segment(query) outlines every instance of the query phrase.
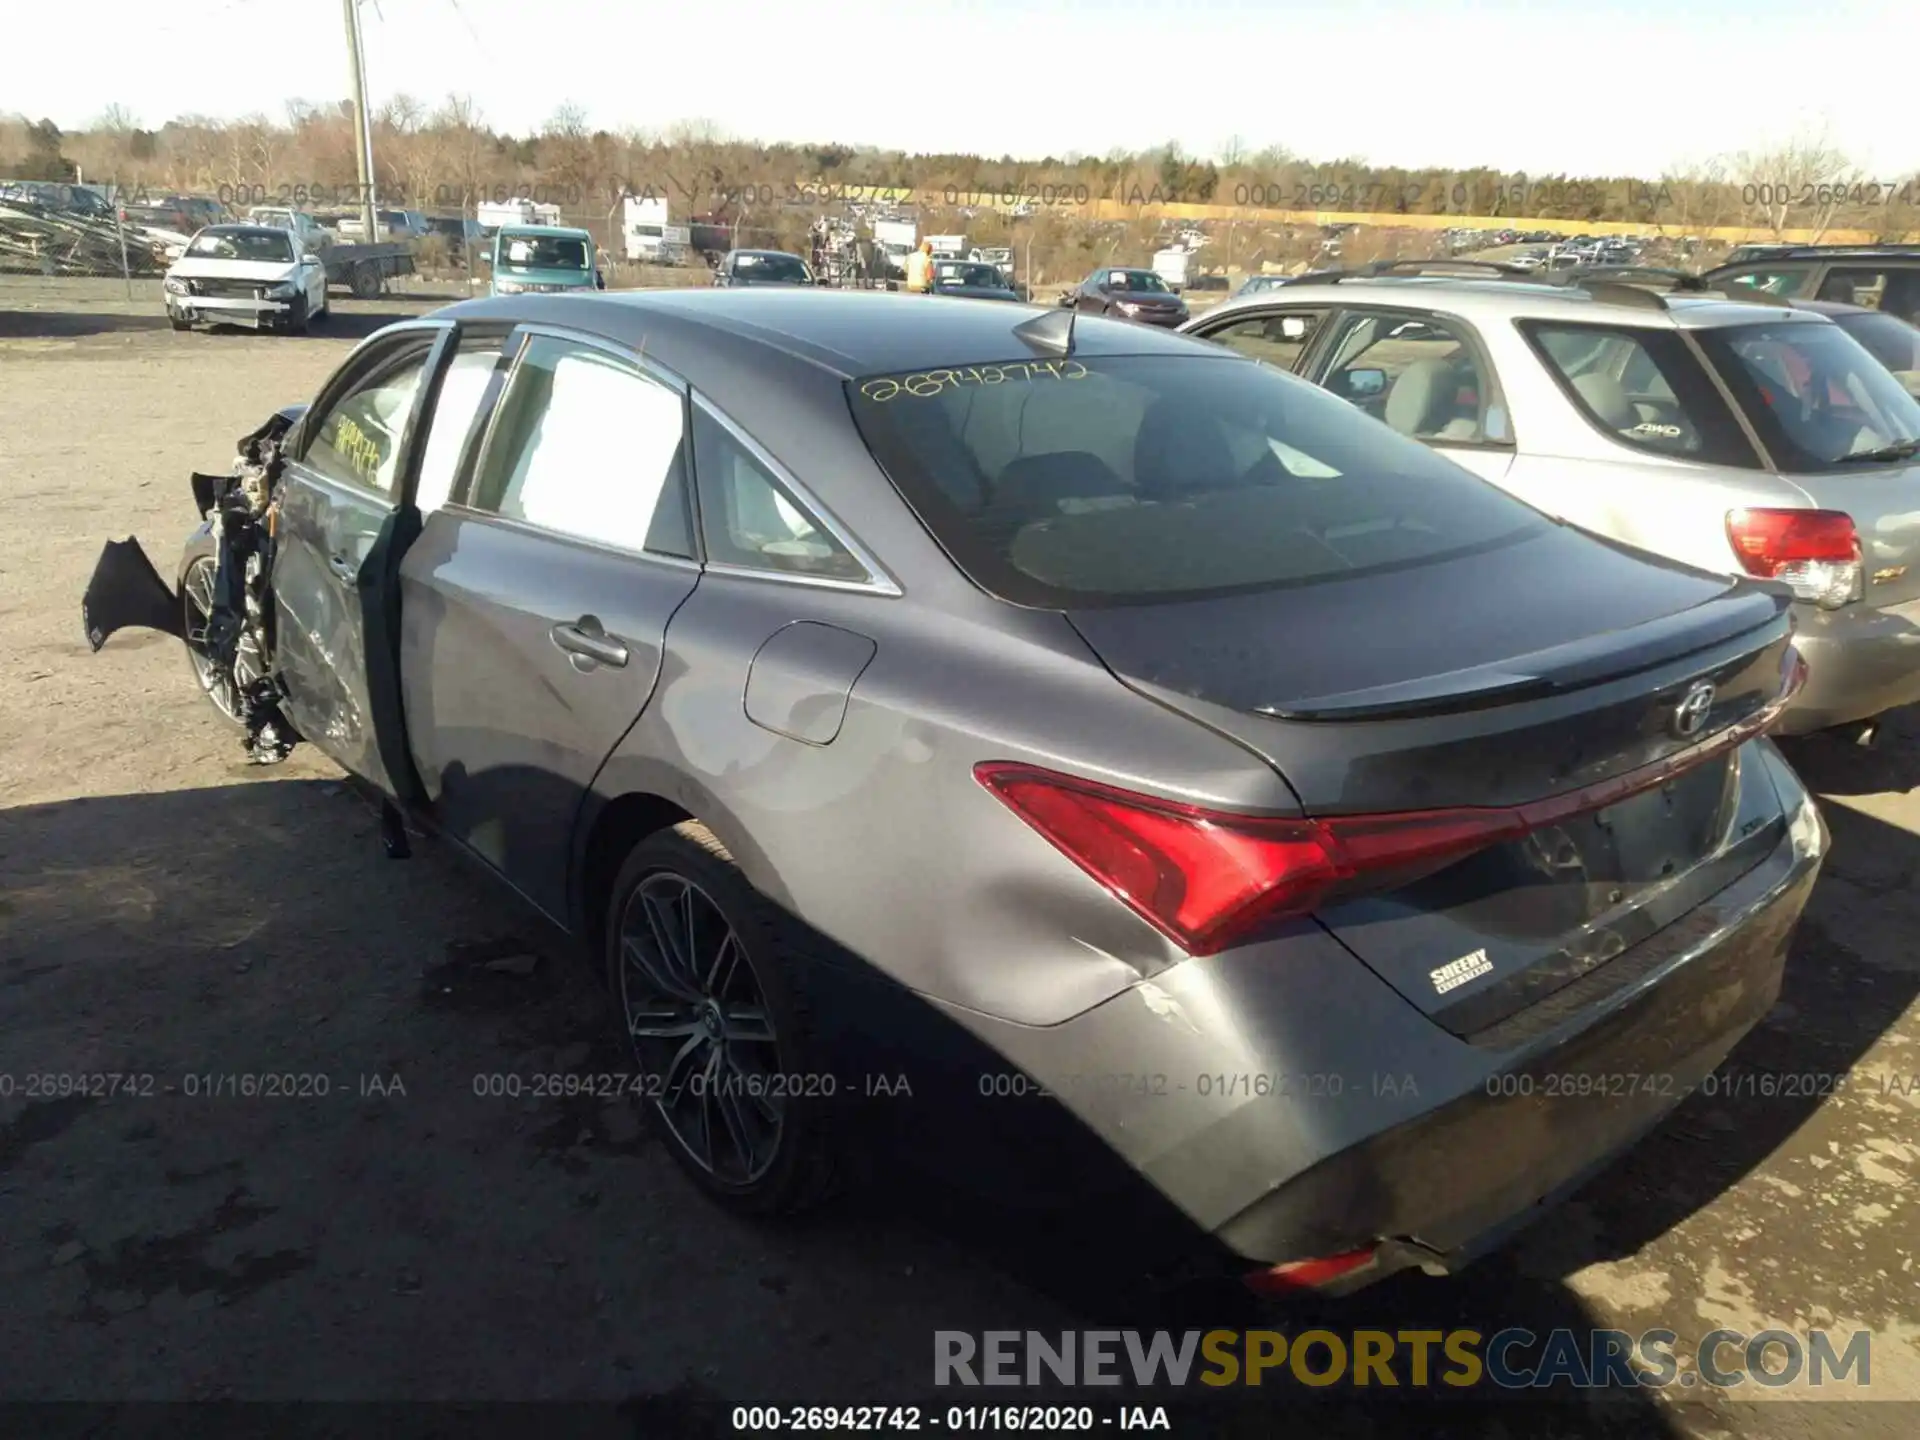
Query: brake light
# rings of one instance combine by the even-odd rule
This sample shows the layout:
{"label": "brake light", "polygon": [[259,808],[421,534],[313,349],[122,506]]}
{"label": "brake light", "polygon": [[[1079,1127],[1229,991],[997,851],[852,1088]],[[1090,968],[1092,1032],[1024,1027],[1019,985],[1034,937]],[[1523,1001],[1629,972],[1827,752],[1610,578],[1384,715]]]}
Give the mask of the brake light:
{"label": "brake light", "polygon": [[1378,1249],[1368,1248],[1326,1257],[1284,1263],[1250,1273],[1243,1278],[1246,1285],[1257,1294],[1272,1296],[1295,1294],[1320,1287],[1356,1272],[1374,1260]]}
{"label": "brake light", "polygon": [[1860,541],[1852,518],[1842,511],[1762,508],[1730,510],[1726,520],[1728,536],[1737,557],[1748,574],[1784,581],[1798,598],[1814,602],[1827,609],[1836,609],[1860,597],[1862,568]]}
{"label": "brake light", "polygon": [[1460,810],[1322,820],[1236,816],[1150,797],[1018,764],[981,764],[975,776],[1013,811],[1136,912],[1192,955],[1216,954],[1260,924],[1314,910],[1337,889],[1367,873],[1456,859],[1524,828],[1516,812]]}
{"label": "brake light", "polygon": [[1125,905],[1193,956],[1219,954],[1275,920],[1310,913],[1336,898],[1402,886],[1481,850],[1613,805],[1660,785],[1771,728],[1806,682],[1807,668],[1790,645],[1782,654],[1780,688],[1772,702],[1687,749],[1594,785],[1515,807],[1470,807],[1325,818],[1259,817],[1212,811],[1014,762],[983,762],[973,767],[976,780]]}

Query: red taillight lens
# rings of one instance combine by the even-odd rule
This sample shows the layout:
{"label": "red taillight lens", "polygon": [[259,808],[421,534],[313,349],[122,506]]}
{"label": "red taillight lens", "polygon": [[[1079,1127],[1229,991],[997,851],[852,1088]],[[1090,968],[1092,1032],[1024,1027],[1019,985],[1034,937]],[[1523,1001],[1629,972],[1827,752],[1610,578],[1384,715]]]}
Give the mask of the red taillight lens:
{"label": "red taillight lens", "polygon": [[1750,573],[1770,578],[1790,563],[1809,560],[1844,561],[1859,559],[1860,547],[1855,524],[1846,512],[1795,509],[1742,509],[1729,512],[1727,519],[1728,534],[1737,554]]}
{"label": "red taillight lens", "polygon": [[1728,537],[1744,569],[1752,575],[1784,581],[1799,598],[1815,601],[1826,608],[1837,608],[1856,597],[1860,582],[1861,548],[1856,528],[1849,514],[1839,511],[1759,508],[1729,511],[1726,521]]}
{"label": "red taillight lens", "polygon": [[1353,1273],[1373,1261],[1377,1251],[1371,1248],[1331,1256],[1284,1263],[1244,1276],[1244,1283],[1258,1295],[1283,1295],[1316,1288]]}
{"label": "red taillight lens", "polygon": [[1780,689],[1771,703],[1683,751],[1584,788],[1509,808],[1468,808],[1321,818],[1267,818],[1210,811],[1015,762],[984,762],[973,767],[977,780],[1024,821],[1141,917],[1192,955],[1218,954],[1279,917],[1308,914],[1332,898],[1410,883],[1474,852],[1615,804],[1661,784],[1771,728],[1805,682],[1806,666],[1790,646],[1782,653]]}
{"label": "red taillight lens", "polygon": [[1195,956],[1225,949],[1256,926],[1284,916],[1309,913],[1337,887],[1367,872],[1406,871],[1464,855],[1525,828],[1517,811],[1463,810],[1321,820],[1235,816],[1170,802],[1019,764],[980,764],[975,777],[1025,821],[1140,915]]}

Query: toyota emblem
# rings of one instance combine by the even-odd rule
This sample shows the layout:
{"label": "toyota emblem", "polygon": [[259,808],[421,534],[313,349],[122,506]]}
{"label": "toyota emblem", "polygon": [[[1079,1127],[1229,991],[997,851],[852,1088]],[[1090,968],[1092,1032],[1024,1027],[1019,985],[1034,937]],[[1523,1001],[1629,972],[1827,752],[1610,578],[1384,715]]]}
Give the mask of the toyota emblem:
{"label": "toyota emblem", "polygon": [[1716,695],[1716,688],[1711,682],[1701,681],[1692,685],[1676,706],[1671,717],[1671,727],[1675,736],[1687,738],[1697,734],[1705,723],[1712,709]]}

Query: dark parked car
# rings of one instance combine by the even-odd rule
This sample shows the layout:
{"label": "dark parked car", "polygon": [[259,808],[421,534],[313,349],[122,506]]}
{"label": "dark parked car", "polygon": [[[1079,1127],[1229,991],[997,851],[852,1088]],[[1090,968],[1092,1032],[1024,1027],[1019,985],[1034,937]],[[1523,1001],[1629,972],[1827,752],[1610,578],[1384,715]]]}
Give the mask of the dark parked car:
{"label": "dark parked car", "polygon": [[815,279],[811,270],[800,256],[786,252],[763,250],[734,250],[723,256],[714,272],[712,285],[720,287],[815,285]]}
{"label": "dark parked car", "polygon": [[958,297],[1010,301],[1020,301],[1022,297],[1009,283],[1004,273],[993,263],[952,260],[937,260],[934,265],[933,286],[935,294]]}
{"label": "dark parked car", "polygon": [[[477,299],[377,332],[318,391],[246,438],[232,478],[193,477],[203,523],[165,585],[132,541],[108,545],[82,607],[93,647],[126,623],[184,635],[199,683],[267,759],[301,735],[382,794],[389,849],[404,854],[403,813],[468,853],[581,940],[607,978],[638,1079],[632,1091],[684,1168],[715,1197],[760,1212],[820,1196],[856,1116],[949,1153],[961,1127],[924,1119],[937,1094],[1003,1144],[1058,1116],[1230,1250],[1260,1288],[1350,1289],[1403,1267],[1453,1268],[1631,1143],[1713,1069],[1776,1000],[1787,945],[1827,845],[1815,804],[1763,734],[1802,677],[1783,589],[1688,569],[1562,526],[1320,389],[1210,343],[1090,317],[863,292],[773,288]],[[913,1098],[868,1102],[874,1074],[911,1078]],[[1027,1150],[1028,1171],[1074,1174],[1065,1150]]]}
{"label": "dark parked car", "polygon": [[428,216],[425,220],[428,236],[440,236],[445,241],[450,258],[463,262],[469,258],[482,259],[487,257],[486,230],[477,220],[459,216]]}
{"label": "dark parked car", "polygon": [[146,199],[120,206],[118,213],[123,223],[142,227],[163,229],[190,236],[207,226],[225,222],[228,218],[227,208],[214,200],[197,197],[175,195]]}
{"label": "dark parked car", "polygon": [[1113,268],[1097,269],[1074,291],[1063,297],[1060,304],[1087,312],[1171,328],[1186,320],[1190,313],[1183,300],[1151,269]]}
{"label": "dark parked car", "polygon": [[1765,254],[1724,264],[1704,272],[1700,279],[1717,289],[1745,285],[1782,298],[1813,299],[1869,306],[1920,325],[1920,244],[1781,246]]}
{"label": "dark parked car", "polygon": [[1897,378],[1910,393],[1920,396],[1920,327],[1889,312],[1833,301],[1798,301],[1795,306],[1824,314],[1856,340]]}
{"label": "dark parked car", "polygon": [[50,181],[28,181],[0,179],[0,203],[77,216],[83,219],[113,223],[115,213],[112,204],[97,191],[86,186]]}

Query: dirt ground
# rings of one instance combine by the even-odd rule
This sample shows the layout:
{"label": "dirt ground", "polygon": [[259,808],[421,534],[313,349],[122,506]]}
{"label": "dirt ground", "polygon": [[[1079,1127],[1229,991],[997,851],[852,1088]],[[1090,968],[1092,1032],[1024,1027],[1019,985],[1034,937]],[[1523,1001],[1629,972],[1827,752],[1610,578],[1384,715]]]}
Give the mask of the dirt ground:
{"label": "dirt ground", "polygon": [[[149,286],[0,278],[0,864],[0,1400],[574,1400],[623,1403],[634,1434],[723,1434],[732,1404],[951,1402],[932,1388],[933,1331],[1169,1324],[1127,1285],[1127,1238],[1094,1217],[1020,1221],[903,1176],[875,1183],[830,1214],[794,1227],[754,1227],[709,1208],[620,1103],[482,1096],[486,1077],[622,1070],[596,988],[551,936],[430,842],[401,864],[382,854],[372,812],[309,747],[276,768],[254,769],[196,690],[177,643],[132,632],[89,654],[78,603],[103,541],[138,534],[163,566],[193,522],[188,471],[225,470],[234,440],[282,402],[306,399],[360,336],[434,297],[337,304],[326,335],[171,334]],[[1920,793],[1920,718],[1902,716],[1877,753],[1815,739],[1787,750],[1824,799],[1834,850],[1796,943],[1783,1001],[1733,1058],[1730,1073],[1798,1077],[1801,1094],[1696,1096],[1630,1157],[1504,1251],[1455,1280],[1408,1276],[1317,1312],[1333,1327],[1668,1327],[1686,1343],[1715,1328],[1872,1331],[1868,1396],[1681,1387],[1586,1408],[1573,1398],[1503,1408],[1500,1433],[1819,1437],[1920,1434]],[[1432,1434],[1430,1414],[1371,1391],[1317,1411],[1316,1433]],[[207,1097],[208,1076],[262,1072],[324,1078],[325,1095]],[[27,1096],[29,1075],[151,1075],[152,1094]],[[1269,1390],[1260,1417],[1184,1402],[1175,1433],[1262,1422],[1283,1400]],[[1225,1301],[1180,1325],[1246,1325]]]}

